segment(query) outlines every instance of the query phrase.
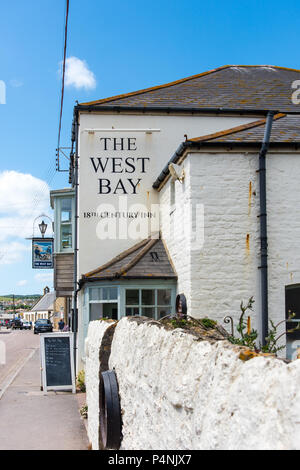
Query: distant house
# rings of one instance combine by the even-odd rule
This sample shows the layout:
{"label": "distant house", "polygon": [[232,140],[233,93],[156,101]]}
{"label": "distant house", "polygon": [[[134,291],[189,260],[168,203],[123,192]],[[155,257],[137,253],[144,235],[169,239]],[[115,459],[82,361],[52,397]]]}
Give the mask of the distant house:
{"label": "distant house", "polygon": [[42,318],[50,319],[54,316],[54,304],[56,299],[56,295],[55,291],[51,292],[48,287],[45,287],[43,295],[34,305],[30,311],[24,313],[24,320],[34,322],[39,319],[44,319]]}

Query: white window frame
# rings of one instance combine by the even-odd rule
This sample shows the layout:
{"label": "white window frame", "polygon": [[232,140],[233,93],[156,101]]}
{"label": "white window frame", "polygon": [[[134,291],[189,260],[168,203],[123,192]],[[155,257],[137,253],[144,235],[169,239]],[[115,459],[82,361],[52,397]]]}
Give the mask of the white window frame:
{"label": "white window frame", "polygon": [[[75,209],[75,198],[73,194],[65,194],[61,195],[57,195],[55,198],[55,211],[54,234],[54,247],[55,253],[74,253],[74,243],[75,223],[75,219],[74,215]],[[71,224],[72,242],[72,246],[64,249],[61,245],[61,226],[62,228],[61,219],[61,213],[62,201],[67,199],[71,199]]]}

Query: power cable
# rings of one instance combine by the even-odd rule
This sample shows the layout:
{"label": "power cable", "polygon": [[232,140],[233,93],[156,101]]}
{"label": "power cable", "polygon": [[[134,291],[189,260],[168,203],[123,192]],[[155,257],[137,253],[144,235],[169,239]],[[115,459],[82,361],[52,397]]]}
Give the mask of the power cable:
{"label": "power cable", "polygon": [[65,19],[64,42],[63,57],[62,78],[61,95],[60,104],[59,123],[58,132],[57,153],[57,157],[56,161],[57,171],[69,171],[67,170],[61,170],[60,167],[60,140],[61,134],[62,118],[64,98],[65,71],[66,63],[67,40],[68,28],[69,5],[69,0],[66,0],[66,10]]}

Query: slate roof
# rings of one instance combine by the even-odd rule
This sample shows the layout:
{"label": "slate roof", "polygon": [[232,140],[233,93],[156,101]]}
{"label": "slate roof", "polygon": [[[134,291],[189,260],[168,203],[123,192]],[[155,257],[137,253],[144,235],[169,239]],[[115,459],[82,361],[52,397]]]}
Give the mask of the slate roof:
{"label": "slate roof", "polygon": [[[251,123],[241,125],[211,134],[206,135],[194,138],[188,139],[180,145],[172,157],[163,169],[153,184],[153,189],[160,189],[164,181],[170,177],[169,164],[179,162],[187,149],[192,148],[200,149],[202,147],[214,145],[222,146],[222,144],[227,145],[241,145],[254,144],[260,149],[265,131],[266,117]],[[277,113],[273,119],[272,129],[270,139],[270,148],[277,145],[290,146],[294,149],[300,149],[300,115],[290,115],[282,113]]]}
{"label": "slate roof", "polygon": [[[245,143],[249,142],[257,143],[261,143],[264,135],[266,119],[262,119],[251,123],[231,128],[221,132],[190,139],[189,142],[209,142],[213,143],[215,142],[238,143],[242,142]],[[282,113],[278,113],[274,118],[270,140],[271,143],[300,143],[300,116],[294,115],[286,115]]]}
{"label": "slate roof", "polygon": [[300,80],[300,71],[276,66],[253,66],[243,65],[239,66],[227,65],[222,67],[166,84],[112,97],[81,104],[78,106],[87,106],[111,108],[131,108],[136,107],[145,109],[150,108],[167,108],[171,110],[175,108],[191,109],[212,108],[222,108],[239,110],[275,110],[283,112],[299,112],[299,106],[292,103],[291,99],[293,90],[292,83],[296,80]]}
{"label": "slate roof", "polygon": [[82,276],[82,281],[93,280],[104,280],[144,278],[147,279],[151,278],[168,279],[178,279],[174,270],[164,245],[161,239],[146,239],[135,245],[131,248],[123,252],[109,262],[90,272]]}
{"label": "slate roof", "polygon": [[56,298],[56,294],[55,291],[47,293],[41,297],[37,303],[33,306],[31,310],[32,312],[43,311],[47,311],[54,310],[54,303]]}

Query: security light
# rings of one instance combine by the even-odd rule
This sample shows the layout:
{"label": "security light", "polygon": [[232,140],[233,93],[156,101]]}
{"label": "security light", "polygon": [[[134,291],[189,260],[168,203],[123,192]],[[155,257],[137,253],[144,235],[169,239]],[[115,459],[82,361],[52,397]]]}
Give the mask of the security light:
{"label": "security light", "polygon": [[168,167],[173,181],[179,180],[182,183],[184,179],[185,176],[184,169],[179,166],[179,165],[172,163],[170,163]]}

